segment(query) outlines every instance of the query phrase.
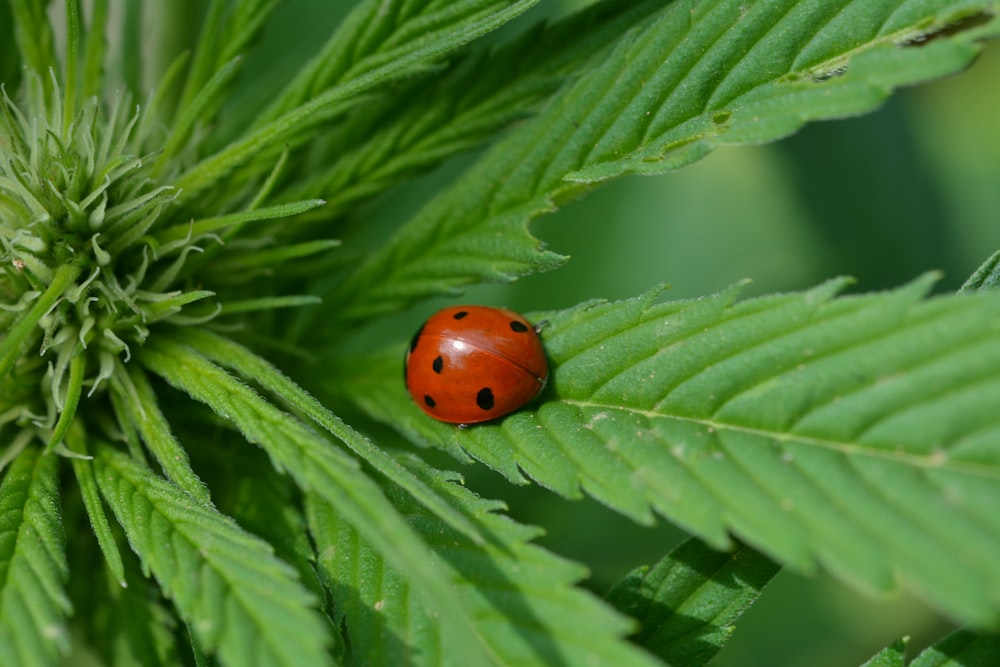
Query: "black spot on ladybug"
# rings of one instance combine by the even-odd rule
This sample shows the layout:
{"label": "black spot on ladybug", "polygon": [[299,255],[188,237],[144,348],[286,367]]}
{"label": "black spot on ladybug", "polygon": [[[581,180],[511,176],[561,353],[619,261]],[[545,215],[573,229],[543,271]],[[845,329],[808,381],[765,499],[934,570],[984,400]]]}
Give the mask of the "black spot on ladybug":
{"label": "black spot on ladybug", "polygon": [[530,330],[527,326],[523,323],[515,320],[510,322],[510,326],[511,330],[517,333],[524,333]]}
{"label": "black spot on ladybug", "polygon": [[432,364],[432,368],[435,373],[440,374],[443,368],[443,358],[439,355],[433,360]]}
{"label": "black spot on ladybug", "polygon": [[478,390],[476,397],[476,405],[483,410],[491,410],[494,406],[494,398],[492,390],[488,387]]}
{"label": "black spot on ladybug", "polygon": [[432,408],[436,407],[436,403],[434,399],[429,395],[425,395],[424,397],[424,401],[426,405],[430,408]]}
{"label": "black spot on ladybug", "polygon": [[412,338],[410,344],[410,349],[411,354],[415,350],[424,328],[422,325],[420,328]]}
{"label": "black spot on ladybug", "polygon": [[468,315],[468,311],[459,311],[453,315],[453,319],[458,320],[460,320],[464,318]]}

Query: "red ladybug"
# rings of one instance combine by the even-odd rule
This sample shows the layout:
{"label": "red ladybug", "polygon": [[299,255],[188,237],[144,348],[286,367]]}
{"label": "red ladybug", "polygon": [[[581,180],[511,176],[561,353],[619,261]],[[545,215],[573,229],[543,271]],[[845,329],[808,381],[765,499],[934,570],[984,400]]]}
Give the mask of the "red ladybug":
{"label": "red ladybug", "polygon": [[545,385],[548,373],[546,356],[535,327],[517,313],[504,309],[480,306],[457,306],[442,309],[430,317],[412,339],[405,361],[405,375],[407,388],[417,405],[427,414],[441,421],[464,425],[492,420],[513,412],[536,397]]}

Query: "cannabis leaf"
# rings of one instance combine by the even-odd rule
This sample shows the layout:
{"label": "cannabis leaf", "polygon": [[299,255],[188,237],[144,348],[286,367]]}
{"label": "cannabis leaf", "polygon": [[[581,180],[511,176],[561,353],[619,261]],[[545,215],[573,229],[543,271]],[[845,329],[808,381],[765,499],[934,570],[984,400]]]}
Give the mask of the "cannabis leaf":
{"label": "cannabis leaf", "polygon": [[430,67],[445,54],[494,29],[536,4],[538,0],[418,0],[414,2],[388,4],[374,0],[367,0],[354,8],[309,66],[302,69],[296,77],[261,115],[260,119],[266,121],[303,103],[333,86],[360,80],[369,86],[373,83],[415,74]]}
{"label": "cannabis leaf", "polygon": [[[618,0],[596,3],[552,25],[539,24],[514,41],[490,52],[476,52],[453,60],[447,72],[430,80],[424,77],[405,85],[396,96],[367,104],[365,113],[353,116],[340,126],[322,150],[331,158],[327,169],[297,169],[295,182],[289,185],[288,196],[296,200],[323,196],[328,203],[315,217],[335,218],[397,183],[439,164],[457,153],[470,150],[492,139],[501,130],[535,112],[570,77],[578,74],[582,66],[598,58],[630,27],[642,21],[663,3],[658,0]],[[397,97],[409,100],[407,105],[399,105]]]}
{"label": "cannabis leaf", "polygon": [[261,157],[273,153],[275,157],[289,145],[299,145],[310,136],[305,130],[314,124],[337,117],[366,98],[362,94],[395,79],[413,74],[431,66],[448,53],[494,29],[530,8],[538,0],[421,0],[411,3],[385,3],[380,0],[367,0],[356,7],[319,54],[259,117],[257,126],[213,155],[207,156],[177,179],[177,185],[191,195],[201,193],[229,175],[237,167],[265,169],[267,164]]}
{"label": "cannabis leaf", "polygon": [[682,167],[722,144],[758,143],[783,137],[811,120],[857,114],[875,108],[896,87],[938,77],[966,66],[979,51],[978,41],[999,31],[994,2],[896,1],[884,3],[778,1],[748,5],[740,0],[671,2],[621,40],[613,53],[599,66],[563,90],[538,117],[500,143],[334,287],[328,299],[343,324],[359,321],[476,283],[508,281],[529,272],[551,269],[562,262],[527,232],[527,222],[600,181],[628,173],[661,173]]}
{"label": "cannabis leaf", "polygon": [[1000,343],[994,334],[1000,315],[1000,295],[990,293],[923,299],[934,278],[930,276],[892,293],[833,299],[846,281],[834,281],[807,292],[735,302],[738,287],[703,300],[657,303],[657,291],[622,303],[595,303],[538,317],[549,321],[542,334],[554,368],[540,404],[495,424],[459,431],[424,418],[397,383],[399,350],[359,363],[378,368],[384,381],[360,383],[353,397],[370,413],[395,424],[412,437],[461,449],[519,483],[523,474],[570,498],[585,492],[640,521],[650,521],[653,509],[723,549],[730,530],[785,564],[807,572],[820,564],[863,589],[881,591],[903,584],[958,618],[989,625],[999,617],[1000,522],[989,509],[1000,503],[1000,456],[995,445],[1000,394]]}
{"label": "cannabis leaf", "polygon": [[[367,356],[369,321],[437,295],[560,265],[564,258],[543,249],[526,227],[533,218],[611,177],[676,169],[723,145],[772,141],[810,121],[869,111],[899,87],[960,70],[1000,28],[996,0],[776,1],[600,0],[565,18],[482,40],[538,4],[536,0],[358,0],[324,31],[314,57],[284,79],[248,66],[287,8],[276,0],[213,0],[207,3],[0,0],[0,508],[0,664],[41,665],[87,659],[91,649],[106,663],[308,666],[335,664],[607,664],[705,663],[723,645],[736,618],[779,564],[805,571],[823,566],[865,589],[908,588],[970,625],[1000,624],[998,418],[1000,355],[996,257],[955,296],[929,299],[930,277],[886,294],[842,298],[843,280],[802,293],[738,301],[739,287],[699,301],[664,302],[661,289],[621,303],[594,302],[538,316],[552,364],[551,382],[539,401],[501,421],[462,431],[430,421],[407,398],[399,378],[401,345]],[[651,569],[632,573],[603,603],[580,586],[586,570],[533,544],[540,531],[513,520],[407,446],[437,446],[465,462],[480,461],[518,484],[533,480],[569,498],[588,494],[639,523],[665,517],[698,536]],[[475,165],[389,237],[364,227],[370,203],[464,151],[492,144]],[[996,648],[987,636],[966,632],[941,643],[917,661],[974,659]],[[889,665],[904,661],[902,640],[872,660]],[[367,418],[389,422],[412,443]]]}
{"label": "cannabis leaf", "polygon": [[966,665],[988,665],[994,663],[1000,652],[1000,637],[993,635],[980,635],[965,629],[960,629],[924,650],[910,662],[906,662],[906,637],[881,650],[861,667],[905,667],[908,663],[910,667],[960,667]]}
{"label": "cannabis leaf", "polygon": [[[585,571],[529,543],[538,533],[537,529],[521,526],[498,513],[501,504],[481,499],[454,483],[454,475],[435,471],[411,456],[403,460],[417,475],[474,521],[488,541],[479,547],[402,494],[393,494],[393,501],[432,547],[451,573],[451,594],[466,614],[475,619],[476,640],[486,647],[490,665],[533,664],[653,665],[657,663],[619,638],[630,625],[586,593],[571,586]],[[453,649],[453,629],[438,623],[416,600],[412,584],[342,518],[336,507],[314,496],[309,502],[309,519],[319,543],[320,564],[334,594],[337,618],[345,622],[352,653],[351,665],[466,665]]]}
{"label": "cannabis leaf", "polygon": [[697,539],[689,539],[651,568],[644,566],[636,569],[607,594],[607,599],[618,609],[641,622],[641,628],[631,639],[670,664],[695,666],[707,664],[725,644],[735,629],[734,623],[759,595],[766,584],[778,572],[778,567],[762,555],[743,545],[737,545],[730,553],[713,550]]}
{"label": "cannabis leaf", "polygon": [[996,289],[1000,284],[1000,250],[989,257],[966,281],[960,289],[960,292],[967,293],[978,291]]}
{"label": "cannabis leaf", "polygon": [[864,663],[860,667],[905,667],[905,650],[906,642],[903,640],[898,640],[891,645],[886,647]]}
{"label": "cannabis leaf", "polygon": [[993,662],[1000,653],[1000,638],[996,635],[982,635],[963,629],[955,632],[925,650],[910,663],[910,667],[958,667],[962,665],[987,665]]}
{"label": "cannabis leaf", "polygon": [[239,528],[231,520],[158,477],[123,453],[106,446],[100,448],[94,463],[100,490],[126,533],[130,543],[205,648],[217,652],[228,664],[281,665],[325,664],[323,620],[311,607],[312,599],[296,580],[291,568],[273,556],[270,546]]}
{"label": "cannabis leaf", "polygon": [[72,608],[63,588],[68,572],[64,550],[65,539],[57,510],[59,503],[57,457],[43,455],[36,449],[25,450],[12,464],[0,486],[0,660],[3,664],[28,666],[54,664],[58,656],[69,652],[69,636],[65,621]]}
{"label": "cannabis leaf", "polygon": [[[68,545],[74,571],[88,572],[88,577],[71,577],[69,588],[73,600],[93,600],[87,614],[78,614],[73,617],[74,654],[84,644],[103,660],[102,664],[115,665],[135,664],[151,667],[172,667],[183,663],[183,657],[190,655],[190,636],[178,642],[180,623],[171,602],[162,595],[155,579],[145,572],[138,556],[128,549],[123,531],[115,524],[113,532],[115,542],[124,545],[121,558],[123,574],[121,579],[101,563],[101,552],[92,548],[93,537],[81,531]],[[78,519],[81,523],[86,520],[68,502],[65,514],[68,523]],[[95,478],[91,460],[79,460],[87,467]]]}
{"label": "cannabis leaf", "polygon": [[470,621],[452,599],[446,578],[426,545],[387,501],[380,487],[360,472],[358,463],[336,448],[290,414],[279,409],[191,348],[164,337],[142,349],[142,362],[170,383],[211,408],[220,416],[230,421],[249,442],[260,445],[268,454],[277,469],[289,472],[303,491],[311,492],[332,505],[379,550],[380,554],[418,585],[424,601],[451,626],[468,629],[454,638],[455,651],[469,661],[481,659],[483,649],[468,632]]}

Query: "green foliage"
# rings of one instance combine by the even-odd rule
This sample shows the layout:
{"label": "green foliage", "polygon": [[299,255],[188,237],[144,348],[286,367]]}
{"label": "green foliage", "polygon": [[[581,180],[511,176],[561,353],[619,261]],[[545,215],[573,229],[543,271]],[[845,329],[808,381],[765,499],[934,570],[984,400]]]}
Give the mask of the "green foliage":
{"label": "green foliage", "polygon": [[905,667],[905,648],[906,642],[903,640],[898,640],[891,645],[885,648],[863,664],[862,667]]}
{"label": "green foliage", "polygon": [[[992,0],[781,1],[600,0],[554,21],[538,21],[538,0],[359,0],[351,8],[302,11],[323,35],[284,62],[266,45],[287,15],[276,0],[125,3],[119,13],[106,1],[0,0],[0,664],[53,665],[91,653],[108,664],[328,665],[705,664],[723,647],[777,568],[828,572],[867,592],[904,588],[971,630],[961,630],[920,654],[913,665],[988,664],[1000,658],[993,631],[1000,628],[1000,417],[1000,354],[996,254],[954,295],[929,297],[930,275],[888,293],[842,296],[847,280],[832,280],[811,290],[740,300],[741,285],[701,299],[666,301],[660,288],[635,298],[536,313],[553,371],[539,402],[493,423],[462,430],[431,421],[411,403],[398,377],[405,338],[394,315],[432,297],[558,267],[566,260],[534,238],[527,224],[604,181],[630,174],[660,174],[684,167],[722,146],[776,141],[810,122],[872,111],[896,89],[963,70],[1000,30],[1000,7]],[[504,502],[481,499],[477,468],[469,488],[431,448],[573,500],[589,494],[629,522],[668,521],[695,535],[651,568],[639,564],[603,601],[583,587],[587,569],[538,545],[542,531],[507,517]],[[428,172],[450,167],[464,170],[387,232],[368,221],[390,195]],[[902,639],[867,664],[906,664]],[[393,342],[380,349],[369,326],[392,330]]]}
{"label": "green foliage", "polygon": [[910,662],[906,662],[906,638],[897,641],[882,650],[865,663],[862,667],[923,667],[959,667],[965,665],[985,665],[992,664],[1000,653],[1000,637],[993,635],[980,635],[964,630],[958,630],[923,651]]}
{"label": "green foliage", "polygon": [[1000,653],[1000,638],[996,635],[979,635],[963,630],[959,630],[924,651],[910,663],[911,667],[946,667],[962,665],[985,665],[993,662]]}
{"label": "green foliage", "polygon": [[624,613],[640,621],[641,630],[633,637],[634,641],[671,664],[695,666],[707,664],[725,644],[735,629],[734,623],[761,593],[762,589],[778,570],[778,566],[748,547],[738,545],[730,552],[714,551],[694,538],[678,547],[653,567],[640,567],[633,571],[607,595],[607,600]]}
{"label": "green foliage", "polygon": [[274,557],[270,546],[239,528],[232,521],[111,447],[101,447],[93,463],[100,489],[144,565],[156,578],[164,595],[174,602],[183,620],[189,624],[203,649],[215,652],[228,664],[286,665],[322,663],[324,638],[323,621],[307,606],[311,596],[296,581],[291,568]]}
{"label": "green foliage", "polygon": [[71,610],[71,604],[63,589],[68,572],[64,547],[65,540],[58,512],[59,498],[57,479],[59,461],[51,456],[43,456],[35,447],[22,453],[11,466],[0,486],[0,515],[2,522],[0,529],[0,659],[4,664],[31,665],[54,664],[59,655],[69,652],[69,635],[65,620]]}
{"label": "green foliage", "polygon": [[887,591],[904,581],[956,615],[988,626],[997,622],[1000,550],[1000,526],[990,508],[1000,503],[996,454],[990,444],[1000,426],[993,407],[1000,398],[1000,343],[992,335],[1000,306],[994,294],[921,300],[932,282],[924,279],[894,293],[832,299],[844,281],[835,281],[805,293],[734,302],[738,288],[697,301],[656,303],[657,291],[625,303],[593,304],[538,317],[548,321],[542,336],[555,368],[541,403],[496,424],[461,432],[426,420],[388,373],[400,350],[358,364],[386,375],[352,396],[372,414],[395,423],[411,436],[456,446],[517,482],[523,472],[544,486],[573,498],[584,491],[637,520],[649,522],[652,509],[695,532],[717,548],[726,548],[730,530],[789,565],[809,572],[818,562],[871,591]]}
{"label": "green foliage", "polygon": [[[511,280],[528,272],[551,269],[562,261],[527,233],[526,222],[597,182],[627,173],[663,173],[702,158],[718,144],[757,143],[785,136],[809,120],[859,113],[877,106],[892,88],[963,68],[979,50],[974,41],[989,32],[968,30],[957,40],[934,40],[917,48],[906,45],[929,37],[957,18],[976,14],[974,2],[957,11],[948,0],[933,3],[942,13],[897,12],[898,4],[803,2],[785,0],[756,6],[750,12],[742,2],[673,3],[624,38],[612,54],[558,94],[535,120],[509,136],[335,286],[329,300],[345,323],[367,318],[478,282]],[[852,27],[848,40],[843,33],[845,20]]]}
{"label": "green foliage", "polygon": [[[432,601],[436,612],[458,627],[465,626],[467,619],[452,600],[448,583],[424,544],[387,502],[378,486],[358,473],[357,463],[336,449],[292,416],[267,403],[251,390],[199,355],[172,342],[153,342],[143,350],[144,363],[173,385],[208,405],[220,415],[232,421],[248,441],[263,446],[278,469],[289,473],[303,490],[315,494],[349,517],[352,524],[377,546],[383,558],[407,572],[409,578],[419,585],[419,590]],[[466,658],[480,655],[480,650],[466,633],[456,637],[457,651]]]}
{"label": "green foliage", "polygon": [[[467,515],[488,539],[480,546],[454,531],[403,494],[394,494],[393,503],[413,524],[449,570],[452,592],[470,618],[478,619],[472,631],[489,659],[482,664],[539,664],[647,665],[656,663],[633,648],[613,640],[629,626],[594,599],[569,586],[585,573],[578,567],[528,543],[538,530],[522,526],[497,513],[499,503],[481,500],[454,483],[454,476],[428,469],[416,460],[405,460],[431,486]],[[384,559],[333,506],[314,496],[308,504],[310,525],[317,536],[321,567],[334,595],[335,618],[346,619],[355,665],[429,664],[468,664],[463,656],[454,654],[456,639],[416,602],[411,578],[386,565]]]}
{"label": "green foliage", "polygon": [[1000,251],[995,253],[978,268],[962,286],[960,291],[968,293],[971,292],[995,289],[1000,285]]}

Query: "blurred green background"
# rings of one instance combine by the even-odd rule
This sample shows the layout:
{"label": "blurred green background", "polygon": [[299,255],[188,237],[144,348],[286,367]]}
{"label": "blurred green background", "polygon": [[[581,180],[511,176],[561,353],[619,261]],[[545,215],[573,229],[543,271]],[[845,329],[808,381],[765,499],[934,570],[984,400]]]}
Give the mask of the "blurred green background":
{"label": "blurred green background", "polygon": [[[864,117],[814,124],[776,145],[724,149],[677,173],[658,177],[632,177],[610,183],[533,224],[532,230],[553,250],[572,257],[563,268],[508,285],[473,289],[462,300],[505,305],[524,311],[563,308],[590,298],[625,299],[661,282],[672,285],[666,298],[689,298],[711,293],[748,277],[747,295],[802,289],[839,274],[857,277],[855,289],[867,291],[896,286],[927,270],[944,271],[939,290],[954,290],[1000,243],[1000,44],[993,44],[967,73],[898,93],[878,112]],[[902,635],[912,636],[910,655],[949,630],[948,623],[908,596],[867,599],[822,574],[810,578],[783,571],[738,626],[734,639],[714,663],[721,666],[778,665],[828,666],[858,664]],[[506,498],[515,519],[547,528],[542,544],[591,568],[590,586],[600,593],[634,566],[655,561],[683,536],[667,525],[651,529],[632,525],[591,501],[569,503],[535,488],[514,489],[486,470],[463,468],[471,487],[486,497]],[[247,104],[301,63],[323,41],[346,3],[294,0],[281,9],[249,65],[242,100]],[[464,156],[363,210],[370,239],[405,220],[432,194],[449,183],[475,156]],[[500,40],[545,16],[559,15],[584,2],[546,2],[495,37]],[[401,341],[437,303],[383,323],[384,335]]]}

